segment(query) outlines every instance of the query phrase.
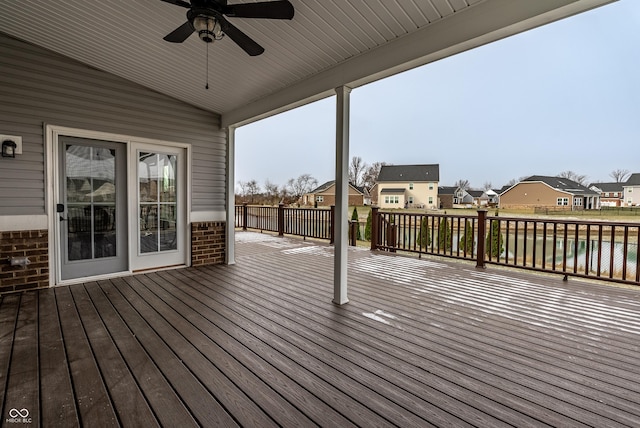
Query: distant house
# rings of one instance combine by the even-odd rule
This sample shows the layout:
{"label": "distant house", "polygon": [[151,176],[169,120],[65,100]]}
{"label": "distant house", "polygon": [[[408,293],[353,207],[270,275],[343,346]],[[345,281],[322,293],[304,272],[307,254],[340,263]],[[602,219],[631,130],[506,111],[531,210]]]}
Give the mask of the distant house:
{"label": "distant house", "polygon": [[487,196],[488,200],[488,202],[487,200],[489,206],[495,207],[499,205],[499,196],[501,192],[500,189],[490,189],[485,192]]}
{"label": "distant house", "polygon": [[473,204],[473,196],[471,195],[465,190],[459,187],[453,186],[438,186],[438,193],[439,207],[442,209],[446,209],[464,206]]}
{"label": "distant house", "polygon": [[472,198],[472,203],[474,206],[483,207],[488,205],[488,202],[489,198],[487,194],[484,190],[468,190],[467,192]]}
{"label": "distant house", "polygon": [[624,183],[618,182],[606,182],[602,183],[593,183],[589,185],[589,189],[596,191],[600,196],[600,205],[604,207],[619,207],[623,205],[624,188],[623,187]]}
{"label": "distant house", "polygon": [[379,206],[378,201],[378,185],[376,182],[369,190],[369,196],[370,204],[372,205]]}
{"label": "distant house", "polygon": [[624,198],[624,206],[640,206],[640,173],[633,173],[629,178],[626,183],[623,184]]}
{"label": "distant house", "polygon": [[382,208],[424,208],[433,209],[437,208],[439,172],[439,164],[429,164],[427,165],[386,165],[381,168],[377,181],[377,203]]}
{"label": "distant house", "polygon": [[[302,204],[307,206],[328,207],[335,204],[335,180],[331,180],[323,184],[302,197]],[[349,188],[348,204],[351,206],[360,206],[365,205],[365,199],[370,200],[368,193],[364,188],[357,187],[350,183]]]}
{"label": "distant house", "polygon": [[438,186],[438,205],[440,209],[446,209],[453,208],[455,195],[457,188],[456,186]]}
{"label": "distant house", "polygon": [[512,186],[500,195],[500,208],[551,208],[571,210],[596,209],[600,207],[599,193],[567,178],[544,176],[532,176]]}

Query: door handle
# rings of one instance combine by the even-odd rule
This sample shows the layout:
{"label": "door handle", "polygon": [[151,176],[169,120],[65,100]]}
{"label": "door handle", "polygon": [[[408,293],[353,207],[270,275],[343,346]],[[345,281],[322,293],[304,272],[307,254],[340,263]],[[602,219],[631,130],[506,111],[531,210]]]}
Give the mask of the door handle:
{"label": "door handle", "polygon": [[[62,204],[58,203],[57,205],[56,203],[56,212],[59,213],[64,213],[65,208],[64,204]],[[59,218],[60,221],[65,221],[69,219],[65,219],[61,214]]]}

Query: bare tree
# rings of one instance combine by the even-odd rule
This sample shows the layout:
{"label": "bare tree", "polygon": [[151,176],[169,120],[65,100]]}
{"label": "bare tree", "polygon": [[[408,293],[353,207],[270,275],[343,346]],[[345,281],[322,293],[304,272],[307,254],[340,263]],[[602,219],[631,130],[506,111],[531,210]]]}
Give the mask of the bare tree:
{"label": "bare tree", "polygon": [[364,183],[363,182],[364,174],[367,167],[367,164],[363,161],[361,157],[357,156],[353,156],[349,165],[348,172],[349,178],[349,182],[358,187],[362,187]]}
{"label": "bare tree", "polygon": [[363,175],[363,186],[370,190],[376,183],[382,166],[388,165],[384,162],[375,162],[366,168]]}
{"label": "bare tree", "polygon": [[470,187],[470,183],[468,180],[464,179],[460,179],[454,183],[454,185],[462,190],[468,190]]}
{"label": "bare tree", "polygon": [[490,181],[486,181],[483,185],[483,190],[486,191],[492,189],[492,183]]}
{"label": "bare tree", "polygon": [[272,183],[267,179],[264,184],[265,196],[269,204],[273,204],[277,202],[279,198],[279,186],[276,184]]}
{"label": "bare tree", "polygon": [[260,192],[260,187],[257,181],[255,179],[253,180],[247,181],[245,184],[245,196],[249,198],[251,203],[253,204],[255,200],[255,196],[259,194]]}
{"label": "bare tree", "polygon": [[284,185],[279,188],[279,196],[280,202],[284,203],[285,204],[289,204],[293,202],[293,201],[289,192],[289,189],[287,185]]}
{"label": "bare tree", "polygon": [[242,181],[238,181],[238,189],[236,192],[237,194],[242,196],[244,197],[246,196],[247,188],[247,182]]}
{"label": "bare tree", "polygon": [[586,175],[581,175],[572,171],[568,170],[564,171],[557,175],[557,177],[564,178],[571,180],[578,183],[579,184],[585,186],[587,177]]}
{"label": "bare tree", "polygon": [[617,169],[612,171],[609,175],[611,177],[617,182],[619,183],[624,182],[626,182],[629,176],[630,176],[630,172],[628,170],[624,169]]}
{"label": "bare tree", "polygon": [[293,197],[296,201],[300,199],[304,194],[308,193],[315,188],[318,184],[316,179],[309,174],[302,174],[296,179],[289,179],[287,185],[287,189],[291,197]]}
{"label": "bare tree", "polygon": [[522,176],[522,177],[510,179],[506,184],[506,185],[510,187],[528,178],[527,176]]}

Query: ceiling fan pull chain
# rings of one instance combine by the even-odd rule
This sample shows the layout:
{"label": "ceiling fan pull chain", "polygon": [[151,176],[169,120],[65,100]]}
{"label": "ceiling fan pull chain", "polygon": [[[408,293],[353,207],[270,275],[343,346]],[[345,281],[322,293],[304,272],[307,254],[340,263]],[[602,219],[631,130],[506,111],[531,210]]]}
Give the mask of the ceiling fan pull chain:
{"label": "ceiling fan pull chain", "polygon": [[206,84],[205,89],[209,89],[208,81],[209,75],[208,68],[209,70],[209,62],[208,58],[209,50],[209,43],[206,43]]}

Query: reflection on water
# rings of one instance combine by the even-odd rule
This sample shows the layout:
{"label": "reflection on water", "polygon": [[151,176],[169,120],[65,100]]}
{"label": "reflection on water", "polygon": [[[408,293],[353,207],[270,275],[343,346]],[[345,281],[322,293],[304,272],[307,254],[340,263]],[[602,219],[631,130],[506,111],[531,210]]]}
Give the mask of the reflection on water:
{"label": "reflection on water", "polygon": [[[621,278],[624,269],[628,278],[635,277],[638,260],[638,242],[628,242],[626,246],[626,266],[625,262],[625,246],[624,242],[602,240],[600,246],[597,239],[578,239],[568,238],[565,246],[564,237],[560,236],[554,241],[553,237],[545,237],[540,233],[534,238],[530,232],[525,239],[524,233],[510,234],[503,244],[504,251],[500,254],[499,261],[522,266],[533,266],[543,268],[543,259],[545,268],[563,270],[563,260],[566,260],[566,271],[573,272],[575,267],[576,273],[589,274],[597,274],[599,269],[600,275],[609,276],[612,271],[614,278]],[[412,248],[418,232],[415,228],[399,228],[399,247],[404,242],[407,248]],[[455,229],[452,234],[452,252],[457,253],[461,235]],[[431,245],[437,247],[438,228],[435,228],[431,240]],[[477,249],[477,235],[474,240]],[[534,240],[535,242],[535,260],[534,257]]]}
{"label": "reflection on water", "polygon": [[[615,277],[620,277],[625,266],[625,246],[623,242],[601,241],[600,246],[597,239],[577,239],[567,239],[566,247],[562,237],[555,240],[551,237],[546,237],[546,246],[543,236],[536,236],[535,241],[535,247],[536,251],[535,264],[538,267],[542,266],[543,258],[547,267],[555,266],[561,267],[565,256],[567,269],[573,271],[576,266],[578,273],[597,273],[599,264],[601,274],[613,272]],[[520,234],[516,247],[514,235],[509,238],[508,255],[504,253],[500,257],[508,256],[509,262],[513,262],[515,256],[518,255],[517,263],[522,265],[525,245],[527,246],[527,265],[532,265],[534,261],[533,257],[534,237],[530,236],[525,239]],[[638,253],[638,243],[626,243],[626,274],[635,276]],[[543,255],[543,245],[545,250]]]}

